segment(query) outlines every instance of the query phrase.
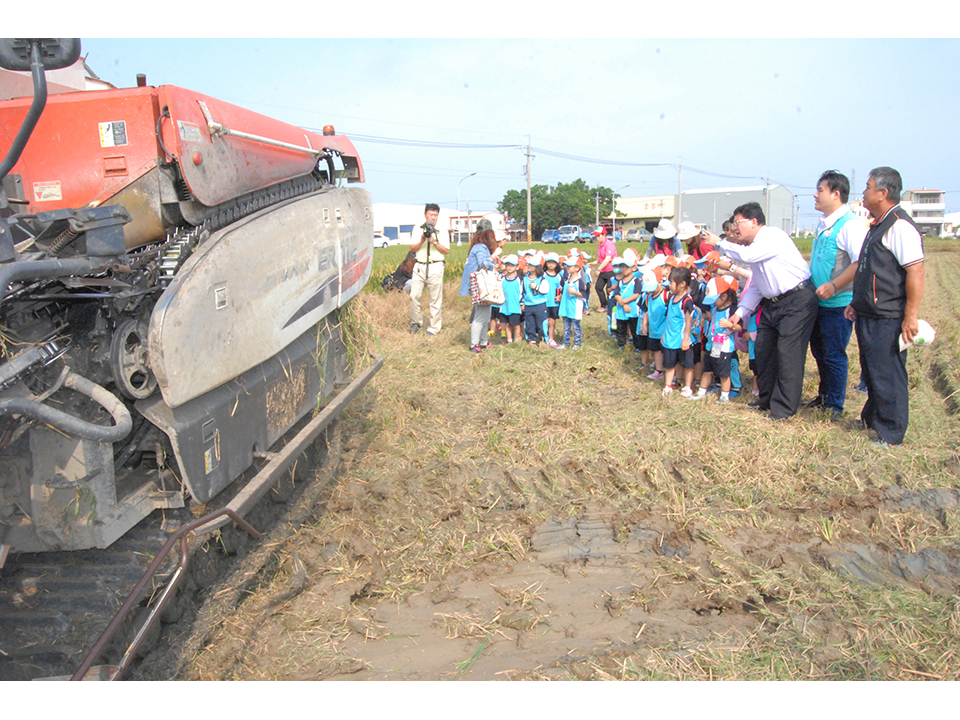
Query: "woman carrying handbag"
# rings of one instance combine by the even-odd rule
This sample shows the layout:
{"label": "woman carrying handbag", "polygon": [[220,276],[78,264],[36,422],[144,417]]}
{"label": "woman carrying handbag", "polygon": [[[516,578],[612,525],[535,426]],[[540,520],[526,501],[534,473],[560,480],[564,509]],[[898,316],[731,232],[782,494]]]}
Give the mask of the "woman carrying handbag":
{"label": "woman carrying handbag", "polygon": [[[495,267],[491,254],[498,246],[495,232],[489,226],[489,221],[481,220],[477,231],[472,238],[469,253],[464,268],[460,291],[460,296],[473,295],[471,288],[471,277],[479,271],[493,271]],[[480,354],[487,345],[487,329],[489,325],[491,314],[491,303],[480,303],[475,301],[472,307],[470,350]]]}

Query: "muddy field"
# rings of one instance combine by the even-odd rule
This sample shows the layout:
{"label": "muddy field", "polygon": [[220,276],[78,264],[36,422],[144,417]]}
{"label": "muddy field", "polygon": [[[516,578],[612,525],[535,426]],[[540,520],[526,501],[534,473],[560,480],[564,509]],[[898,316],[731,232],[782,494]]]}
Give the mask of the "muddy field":
{"label": "muddy field", "polygon": [[[853,390],[858,372],[854,340],[846,422],[834,423],[808,410],[786,423],[771,423],[738,399],[729,406],[660,396],[660,386],[644,379],[633,353],[617,351],[596,313],[585,318],[584,352],[569,353],[500,344],[477,357],[467,351],[469,306],[447,282],[443,332],[436,339],[409,335],[403,299],[370,293],[364,300],[386,364],[339,424],[342,461],[307,522],[272,545],[268,568],[225,605],[216,605],[232,588],[210,595],[218,619],[182,645],[192,650],[176,667],[180,679],[420,680],[727,679],[955,679],[960,677],[960,474],[956,406],[958,255],[950,248],[930,253],[923,316],[938,328],[938,347],[910,354],[912,426],[902,449],[875,448],[853,423],[864,398]],[[809,361],[807,397],[816,386],[815,368]]]}

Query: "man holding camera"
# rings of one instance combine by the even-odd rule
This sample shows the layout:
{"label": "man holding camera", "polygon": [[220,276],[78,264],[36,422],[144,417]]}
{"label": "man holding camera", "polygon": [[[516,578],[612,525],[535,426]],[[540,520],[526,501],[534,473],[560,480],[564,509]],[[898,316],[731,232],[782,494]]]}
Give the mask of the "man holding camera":
{"label": "man holding camera", "polygon": [[438,334],[441,328],[442,293],[445,256],[449,253],[449,247],[442,239],[436,227],[440,209],[437,204],[429,203],[425,207],[421,238],[417,242],[410,245],[410,251],[415,253],[415,262],[410,292],[410,333],[418,333],[423,323],[421,301],[425,287],[429,292],[429,315],[426,335],[431,336]]}

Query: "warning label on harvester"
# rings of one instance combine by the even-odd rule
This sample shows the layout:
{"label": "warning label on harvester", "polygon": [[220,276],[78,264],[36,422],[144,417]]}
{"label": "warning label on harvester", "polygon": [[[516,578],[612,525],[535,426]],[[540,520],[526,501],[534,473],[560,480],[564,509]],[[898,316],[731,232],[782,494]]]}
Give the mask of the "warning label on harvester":
{"label": "warning label on harvester", "polygon": [[125,121],[115,121],[99,123],[99,130],[101,147],[109,147],[124,146],[128,144],[126,126]]}
{"label": "warning label on harvester", "polygon": [[48,181],[44,182],[34,182],[33,185],[34,198],[36,202],[41,202],[58,201],[62,200],[61,185],[59,181]]}

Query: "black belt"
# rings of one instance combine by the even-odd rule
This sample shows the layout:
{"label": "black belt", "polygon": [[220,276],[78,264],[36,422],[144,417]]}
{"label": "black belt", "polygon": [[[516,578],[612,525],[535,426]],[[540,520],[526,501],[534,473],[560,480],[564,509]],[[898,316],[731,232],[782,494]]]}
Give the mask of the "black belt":
{"label": "black belt", "polygon": [[443,264],[446,262],[442,260],[439,261],[428,261],[430,262],[417,261],[416,260],[417,264],[437,264],[435,263]]}
{"label": "black belt", "polygon": [[809,279],[803,281],[793,288],[780,294],[780,295],[767,299],[771,302],[776,303],[795,293],[800,291],[807,287],[812,287],[812,281]]}

